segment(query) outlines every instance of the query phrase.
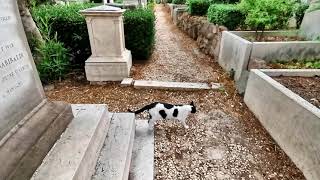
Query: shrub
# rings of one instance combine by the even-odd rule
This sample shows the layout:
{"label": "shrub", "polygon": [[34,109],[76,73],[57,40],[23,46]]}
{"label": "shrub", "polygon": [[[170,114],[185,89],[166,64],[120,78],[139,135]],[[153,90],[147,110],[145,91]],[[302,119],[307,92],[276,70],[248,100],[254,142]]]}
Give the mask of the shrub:
{"label": "shrub", "polygon": [[218,3],[222,4],[220,3],[227,4],[234,4],[239,2],[241,0],[210,0],[210,4],[220,4]]}
{"label": "shrub", "polygon": [[37,7],[32,10],[32,14],[35,21],[40,28],[44,23],[43,23],[42,19],[48,19],[48,23],[51,29],[50,33],[52,37],[57,31],[57,41],[62,42],[69,51],[71,56],[72,56],[71,63],[78,65],[83,66],[85,61],[91,54],[90,44],[89,39],[87,28],[85,20],[83,16],[79,14],[80,10],[95,6],[96,5],[92,3],[80,4],[75,3],[68,6],[59,5],[51,6],[53,5],[48,5]]}
{"label": "shrub", "polygon": [[168,0],[165,2],[169,3],[172,3],[172,0]]}
{"label": "shrub", "polygon": [[294,8],[294,0],[258,0],[260,1],[252,0],[242,0],[239,6],[242,12],[246,14],[245,24],[252,29],[257,31],[258,30],[264,31],[266,29],[281,29],[287,27],[288,23],[288,20],[292,17]]}
{"label": "shrub", "polygon": [[225,26],[226,27],[230,30],[234,30],[242,24],[244,19],[245,18],[243,14],[237,6],[232,4],[211,4],[208,10],[208,18],[209,22],[216,24]]}
{"label": "shrub", "polygon": [[192,15],[200,15],[198,16],[206,15],[209,7],[210,5],[208,0],[190,0],[187,2],[188,6],[188,12]]}
{"label": "shrub", "polygon": [[305,3],[297,3],[296,10],[295,8],[295,13],[297,28],[300,28],[300,26],[302,22],[304,15],[306,11],[309,7],[309,5]]}
{"label": "shrub", "polygon": [[66,48],[64,48],[63,44],[54,39],[55,40],[48,40],[44,43],[42,44],[38,50],[42,60],[38,65],[37,63],[37,68],[42,82],[46,83],[50,82],[54,80],[61,80],[67,72],[68,70],[69,65],[68,52]]}
{"label": "shrub", "polygon": [[[73,4],[66,6],[55,5],[55,6],[48,5],[37,7],[32,12],[34,18],[38,26],[40,27],[46,24],[42,19],[48,19],[50,28],[50,34],[53,35],[57,32],[57,40],[63,43],[69,51],[72,58],[71,64],[84,67],[84,63],[91,54],[90,44],[87,27],[84,17],[79,12],[80,10],[95,6],[95,4],[89,3],[84,4]],[[154,25],[155,18],[152,10],[148,9],[139,9],[135,10],[127,10],[124,14],[124,22],[126,46],[127,49],[131,50],[134,59],[143,57],[147,58],[150,56],[154,41],[154,36],[155,32]],[[148,7],[151,8],[152,4]]]}
{"label": "shrub", "polygon": [[175,4],[185,4],[186,2],[186,0],[172,0],[172,3]]}
{"label": "shrub", "polygon": [[135,9],[137,10],[132,10],[124,12],[124,26],[125,38],[126,48],[130,50],[131,50],[132,56],[136,59],[147,59],[151,54],[154,46],[155,36],[155,17],[153,11],[149,9]]}

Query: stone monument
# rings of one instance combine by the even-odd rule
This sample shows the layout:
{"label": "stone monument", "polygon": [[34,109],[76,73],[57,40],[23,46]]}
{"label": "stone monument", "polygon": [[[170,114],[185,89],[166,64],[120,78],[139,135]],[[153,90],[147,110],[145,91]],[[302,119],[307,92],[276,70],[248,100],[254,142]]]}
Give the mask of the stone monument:
{"label": "stone monument", "polygon": [[[0,0],[0,115],[0,160],[1,164],[0,173],[0,180],[24,180],[31,178],[38,167],[38,177],[43,174],[47,177],[42,179],[49,179],[49,174],[51,179],[57,179],[58,176],[63,179],[78,179],[68,177],[91,177],[94,172],[94,167],[107,132],[109,122],[110,122],[106,105],[72,105],[62,102],[51,102],[46,99],[27,41],[18,9],[17,1],[9,0]],[[50,169],[47,172],[44,167],[54,166],[54,170]],[[56,161],[51,160],[50,157],[58,161],[60,166],[55,166]],[[47,152],[59,152],[56,154]]]}
{"label": "stone monument", "polygon": [[85,17],[87,24],[88,31],[89,35],[92,54],[89,58],[85,63],[85,68],[87,80],[91,82],[114,81],[120,81],[125,78],[129,76],[132,62],[131,52],[125,48],[124,29],[122,13],[126,11],[120,8],[103,5],[97,7],[86,9],[81,12]]}
{"label": "stone monument", "polygon": [[304,16],[300,29],[300,35],[304,36],[305,37],[309,40],[319,40],[320,38],[320,8],[319,10],[320,4],[320,0],[311,0],[310,5]]}
{"label": "stone monument", "polygon": [[29,48],[21,21],[16,1],[8,0],[0,0],[0,103],[0,160],[1,164],[0,173],[0,179],[26,179],[31,176],[34,171],[73,118],[72,110],[70,105],[62,102],[49,102],[46,98]]}

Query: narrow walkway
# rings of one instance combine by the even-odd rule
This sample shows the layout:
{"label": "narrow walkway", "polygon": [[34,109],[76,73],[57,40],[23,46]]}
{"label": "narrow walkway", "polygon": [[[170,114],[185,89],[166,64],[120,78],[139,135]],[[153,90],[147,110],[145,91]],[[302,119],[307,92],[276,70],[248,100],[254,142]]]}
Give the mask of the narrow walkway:
{"label": "narrow walkway", "polygon": [[224,84],[225,90],[217,91],[206,90],[193,92],[185,91],[170,91],[146,89],[135,89],[131,87],[120,87],[118,83],[110,83],[102,86],[76,82],[72,78],[56,84],[56,88],[45,93],[52,100],[65,101],[71,103],[100,103],[107,104],[110,112],[126,112],[128,108],[137,109],[147,104],[157,101],[161,101],[176,104],[185,104],[194,101],[197,107],[197,113],[189,117],[187,123],[191,129],[184,129],[180,124],[169,121],[160,121],[155,130],[155,179],[168,180],[190,179],[194,180],[237,179],[277,179],[300,180],[305,179],[302,174],[272,139],[254,116],[245,105],[241,97],[237,95],[233,83],[222,70],[218,64],[198,50],[196,43],[173,25],[163,5],[156,5],[156,12],[157,21],[156,46],[152,58],[144,64],[135,64],[133,70],[134,79],[173,81],[208,82],[218,82]]}
{"label": "narrow walkway", "polygon": [[136,65],[133,74],[134,79],[156,80],[167,81],[192,82],[211,82],[218,81],[217,77],[218,77],[216,70],[213,66],[213,60],[199,51],[193,40],[189,38],[174,25],[172,24],[166,11],[163,6],[155,6],[156,22],[156,41],[154,53],[150,59],[144,64],[140,65]]}

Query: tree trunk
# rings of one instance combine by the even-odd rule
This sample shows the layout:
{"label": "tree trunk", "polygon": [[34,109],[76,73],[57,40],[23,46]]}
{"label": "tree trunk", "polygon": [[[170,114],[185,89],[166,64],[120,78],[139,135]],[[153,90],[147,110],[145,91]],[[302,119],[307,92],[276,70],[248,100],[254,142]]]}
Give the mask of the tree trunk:
{"label": "tree trunk", "polygon": [[[27,5],[28,4],[27,0],[17,0],[20,14],[23,26],[30,46],[34,46],[38,47],[39,44],[44,42],[41,34],[32,17]],[[36,63],[39,63],[39,59],[37,58],[35,58]],[[38,55],[34,54],[35,57],[38,57],[36,56]],[[34,48],[36,47],[31,47],[31,49]],[[34,51],[33,53],[35,53]]]}

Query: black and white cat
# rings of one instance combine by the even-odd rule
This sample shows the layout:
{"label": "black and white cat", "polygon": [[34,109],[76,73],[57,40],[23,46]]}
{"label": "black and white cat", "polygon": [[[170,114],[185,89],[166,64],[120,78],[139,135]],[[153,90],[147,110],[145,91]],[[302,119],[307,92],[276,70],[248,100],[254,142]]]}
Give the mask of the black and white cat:
{"label": "black and white cat", "polygon": [[175,105],[164,103],[159,102],[155,102],[144,107],[136,111],[131,111],[129,108],[129,112],[131,112],[137,114],[141,113],[145,111],[148,111],[150,118],[148,122],[149,124],[149,128],[152,129],[157,120],[164,119],[176,119],[180,121],[186,129],[190,127],[185,123],[187,118],[190,113],[196,113],[196,106],[195,106],[193,101],[188,105]]}

